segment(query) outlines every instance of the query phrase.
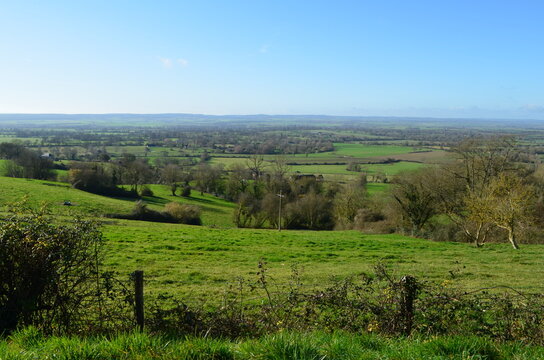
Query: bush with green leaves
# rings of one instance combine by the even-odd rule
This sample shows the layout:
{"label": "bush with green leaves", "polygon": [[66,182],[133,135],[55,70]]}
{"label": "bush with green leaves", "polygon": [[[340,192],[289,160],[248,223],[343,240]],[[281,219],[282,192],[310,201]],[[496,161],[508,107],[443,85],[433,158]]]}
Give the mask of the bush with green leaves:
{"label": "bush with green leaves", "polygon": [[76,319],[80,319],[87,301],[97,294],[95,287],[103,242],[101,233],[94,222],[78,219],[72,220],[68,223],[56,224],[42,211],[32,211],[22,214],[11,211],[6,218],[0,219],[0,333],[10,332],[19,326],[34,324],[44,328],[62,331],[76,326]]}
{"label": "bush with green leaves", "polygon": [[172,202],[165,205],[165,212],[180,223],[192,225],[201,225],[202,223],[200,216],[201,215],[201,211],[200,207],[194,205],[182,204],[176,202]]}
{"label": "bush with green leaves", "polygon": [[182,187],[181,194],[182,197],[190,197],[191,195],[191,187],[187,185],[186,185]]}
{"label": "bush with green leaves", "polygon": [[147,185],[142,185],[140,189],[140,196],[147,196],[151,197],[155,195],[154,194],[150,187]]}

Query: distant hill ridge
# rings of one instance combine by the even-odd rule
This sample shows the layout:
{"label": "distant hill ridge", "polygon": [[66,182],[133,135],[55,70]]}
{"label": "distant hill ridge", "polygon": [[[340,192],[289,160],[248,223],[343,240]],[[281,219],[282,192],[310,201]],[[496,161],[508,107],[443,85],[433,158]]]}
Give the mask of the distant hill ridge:
{"label": "distant hill ridge", "polygon": [[397,124],[406,126],[447,127],[451,125],[469,127],[509,127],[520,128],[533,127],[544,128],[544,121],[525,119],[490,119],[401,117],[365,116],[306,115],[277,115],[263,114],[241,115],[216,115],[177,113],[140,114],[122,113],[102,114],[0,114],[0,127],[38,127],[61,126],[72,127],[77,126],[100,127],[155,126],[202,126],[229,125],[238,126],[252,124],[315,126],[320,125],[325,126],[344,125],[349,124],[361,126],[390,126]]}

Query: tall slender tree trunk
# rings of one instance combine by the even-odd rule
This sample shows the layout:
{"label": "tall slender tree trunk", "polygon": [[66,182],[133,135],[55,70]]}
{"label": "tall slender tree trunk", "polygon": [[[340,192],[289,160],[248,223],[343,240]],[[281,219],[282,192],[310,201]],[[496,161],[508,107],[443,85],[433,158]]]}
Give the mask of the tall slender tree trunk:
{"label": "tall slender tree trunk", "polygon": [[519,249],[519,246],[516,240],[514,230],[513,228],[509,228],[508,231],[508,238],[514,249]]}

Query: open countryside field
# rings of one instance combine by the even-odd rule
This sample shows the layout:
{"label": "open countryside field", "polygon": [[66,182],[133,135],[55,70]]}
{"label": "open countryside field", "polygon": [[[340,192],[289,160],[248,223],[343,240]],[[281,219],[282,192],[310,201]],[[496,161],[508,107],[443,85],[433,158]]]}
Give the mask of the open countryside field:
{"label": "open countryside field", "polygon": [[[353,143],[334,143],[335,151],[309,154],[286,155],[285,160],[289,163],[297,165],[290,165],[290,171],[294,173],[332,175],[346,175],[344,176],[332,176],[331,180],[347,181],[358,173],[346,170],[346,164],[353,161],[361,161],[362,171],[369,174],[382,173],[389,175],[395,175],[400,172],[415,170],[423,166],[423,163],[431,164],[442,161],[446,156],[445,151],[436,151],[414,152],[422,149],[414,147],[390,145],[372,145]],[[228,168],[235,164],[246,165],[248,156],[243,157],[239,156],[229,157],[223,155],[212,157],[211,164],[221,164]],[[388,158],[397,159],[397,156],[406,161],[384,164],[366,164],[365,161],[382,161]],[[270,155],[263,155],[264,159],[270,163],[276,158]]]}
{"label": "open countryside field", "polygon": [[[361,172],[369,174],[383,173],[386,175],[397,175],[399,172],[416,170],[425,165],[413,162],[396,162],[398,163],[378,164],[361,164]],[[339,174],[357,176],[359,172],[349,171],[346,169],[346,165],[294,165],[290,167],[292,172],[307,174]]]}
{"label": "open countryside field", "polygon": [[[523,245],[521,252],[512,251],[509,244],[489,244],[480,249],[464,243],[437,242],[398,235],[369,235],[354,231],[285,231],[232,228],[232,204],[206,194],[202,196],[194,190],[191,198],[172,197],[164,185],[150,185],[156,196],[144,198],[151,207],[160,211],[165,203],[173,200],[202,206],[204,227],[111,219],[103,219],[103,231],[106,242],[105,266],[107,270],[116,270],[122,278],[138,268],[146,271],[147,291],[153,294],[163,293],[203,300],[217,299],[238,276],[254,280],[259,260],[263,259],[268,263],[271,279],[282,285],[289,281],[292,265],[298,265],[302,270],[302,279],[307,286],[317,286],[327,283],[331,276],[344,277],[371,272],[374,265],[380,262],[387,264],[397,276],[412,274],[421,279],[440,282],[447,280],[449,284],[473,289],[481,287],[505,285],[529,291],[538,290],[543,286],[541,280],[544,276],[544,248],[539,245]],[[0,205],[15,201],[27,195],[31,204],[47,201],[55,215],[80,214],[98,219],[101,214],[116,212],[127,213],[132,209],[134,199],[117,199],[100,196],[73,189],[66,184],[44,181],[0,177]],[[382,192],[388,184],[369,184],[369,193]],[[76,205],[69,207],[61,205],[65,199],[72,201]]]}
{"label": "open countryside field", "polygon": [[544,276],[544,247],[537,245],[524,245],[521,251],[515,253],[508,244],[491,244],[479,249],[465,243],[437,242],[398,235],[369,235],[354,231],[287,231],[244,229],[216,229],[183,225],[151,223],[121,220],[109,223],[103,228],[107,243],[106,267],[125,275],[137,269],[143,269],[146,274],[148,293],[156,295],[160,293],[182,296],[188,300],[218,301],[222,293],[240,277],[255,281],[258,261],[262,258],[267,262],[272,283],[285,284],[289,282],[292,265],[298,265],[302,270],[302,278],[305,285],[312,286],[325,285],[332,276],[343,277],[372,272],[373,266],[380,262],[385,263],[398,276],[410,274],[420,279],[443,283],[446,279],[449,286],[461,286],[470,289],[503,285],[527,291],[537,291],[544,286],[541,280]]}
{"label": "open countryside field", "polygon": [[[432,154],[435,150],[426,149],[419,147],[414,147],[394,145],[374,145],[355,143],[334,143],[334,151],[323,152],[303,154],[284,155],[288,162],[299,162],[306,161],[321,162],[348,161],[352,159],[359,159],[370,160],[376,158],[380,159],[389,157],[392,158],[408,154]],[[246,161],[238,158],[246,158],[250,155],[241,155],[233,154],[232,156],[225,154],[212,154],[212,156],[216,155],[219,158],[228,158],[229,162],[240,161]],[[263,155],[265,160],[272,160],[276,157],[273,155]],[[438,150],[436,157],[444,157],[444,152]]]}
{"label": "open countryside field", "polygon": [[[289,169],[291,173],[334,175],[344,175],[357,176],[359,172],[350,171],[346,169],[347,165],[343,164],[339,165],[325,164],[313,164],[309,165],[289,165]],[[389,175],[394,175],[400,172],[416,170],[425,165],[423,164],[414,162],[403,161],[384,164],[361,164],[361,171],[369,174],[382,173]],[[234,158],[213,158],[212,164],[222,164],[226,166],[232,166],[232,164],[237,164],[246,165],[246,159]]]}
{"label": "open countryside field", "polygon": [[381,194],[385,193],[389,190],[390,186],[390,184],[386,183],[367,183],[366,186],[367,191],[369,195]]}
{"label": "open countryside field", "polygon": [[421,148],[404,146],[388,145],[372,145],[352,143],[333,143],[335,149],[334,153],[339,156],[345,156],[359,158],[368,158],[382,156],[387,156],[403,154],[421,150]]}
{"label": "open countryside field", "polygon": [[[52,214],[69,216],[74,215],[90,216],[97,218],[106,214],[119,213],[129,213],[132,209],[136,199],[124,199],[107,197],[86,192],[72,188],[69,184],[50,181],[35,180],[0,177],[0,187],[2,191],[0,195],[0,207],[10,203],[21,201],[24,197],[28,197],[28,204],[36,206],[42,203],[47,203]],[[235,205],[208,194],[201,195],[196,191],[192,192],[191,197],[185,198],[171,195],[166,186],[160,185],[150,185],[155,194],[153,197],[144,197],[143,199],[151,209],[161,210],[166,203],[174,201],[200,206],[202,210],[202,217],[203,225],[211,226],[232,227],[232,210]],[[63,206],[66,200],[71,202],[73,206]]]}

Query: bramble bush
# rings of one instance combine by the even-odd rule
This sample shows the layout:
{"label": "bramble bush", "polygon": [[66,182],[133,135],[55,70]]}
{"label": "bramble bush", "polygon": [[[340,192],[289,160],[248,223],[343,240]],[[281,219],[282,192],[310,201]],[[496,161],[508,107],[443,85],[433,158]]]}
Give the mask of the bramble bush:
{"label": "bramble bush", "polygon": [[[44,210],[30,210],[23,203],[15,205],[6,218],[0,220],[0,333],[8,333],[20,326],[31,324],[38,324],[45,328],[63,330],[70,328],[74,325],[74,320],[81,318],[81,312],[85,309],[84,303],[96,295],[97,291],[95,284],[102,252],[102,236],[95,223],[77,218],[66,224],[54,224]],[[19,213],[13,209],[19,207]]]}
{"label": "bramble bush", "polygon": [[480,336],[501,341],[519,341],[540,345],[544,344],[544,296],[540,294],[523,294],[511,289],[504,288],[505,292],[482,290],[468,293],[456,287],[452,280],[437,284],[416,282],[414,286],[415,292],[412,311],[407,311],[403,290],[403,280],[390,274],[383,265],[376,265],[374,273],[334,280],[320,288],[308,289],[300,282],[300,276],[296,269],[289,284],[277,284],[268,276],[265,264],[260,262],[256,280],[250,281],[241,279],[226,291],[221,306],[189,305],[180,300],[170,299],[173,303],[169,308],[163,298],[161,303],[150,307],[147,314],[147,328],[154,332],[205,335],[231,338],[260,336],[283,331],[345,331],[351,333],[369,333],[398,336],[414,335],[427,337],[436,336]]}
{"label": "bramble bush", "polygon": [[124,219],[168,223],[179,223],[193,225],[201,225],[202,223],[200,216],[201,212],[200,207],[194,205],[182,204],[175,202],[168,203],[162,212],[149,209],[146,203],[140,200],[135,203],[134,208],[130,214],[109,214],[108,217]]}
{"label": "bramble bush", "polygon": [[165,212],[180,223],[192,225],[200,225],[202,224],[200,216],[201,215],[201,211],[199,207],[194,205],[185,204],[181,204],[176,202],[171,202],[165,205]]}

